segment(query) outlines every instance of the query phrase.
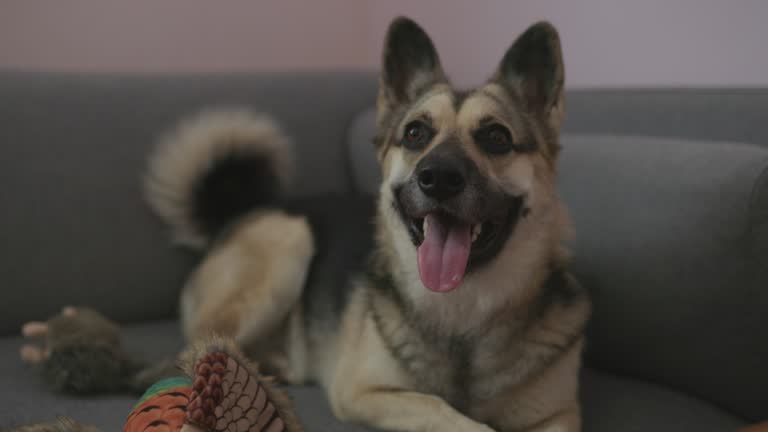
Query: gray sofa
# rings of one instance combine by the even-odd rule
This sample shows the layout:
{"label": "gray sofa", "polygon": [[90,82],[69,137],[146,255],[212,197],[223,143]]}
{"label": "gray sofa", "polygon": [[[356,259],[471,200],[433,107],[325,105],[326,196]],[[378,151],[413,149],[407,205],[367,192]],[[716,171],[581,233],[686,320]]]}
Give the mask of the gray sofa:
{"label": "gray sofa", "polygon": [[[574,272],[593,293],[595,305],[582,383],[585,431],[727,431],[768,417],[768,91],[759,89],[649,89],[641,90],[575,90],[568,93],[560,178],[561,194],[569,204],[575,225]],[[183,279],[198,257],[169,245],[167,233],[142,202],[139,177],[156,135],[184,115],[209,105],[247,105],[272,112],[295,138],[299,151],[295,197],[319,201],[369,196],[375,189],[378,173],[371,149],[376,76],[367,72],[292,73],[187,77],[157,76],[83,76],[5,71],[0,72],[0,265],[0,429],[61,414],[101,426],[106,432],[119,430],[136,397],[118,394],[84,399],[49,393],[34,371],[18,361],[19,327],[26,320],[43,319],[66,304],[90,305],[125,324],[125,342],[132,351],[151,359],[171,355],[183,346],[176,322],[177,298]],[[290,389],[309,431],[365,430],[335,422],[319,389],[310,387]],[[333,206],[328,212],[352,212],[356,207]]]}

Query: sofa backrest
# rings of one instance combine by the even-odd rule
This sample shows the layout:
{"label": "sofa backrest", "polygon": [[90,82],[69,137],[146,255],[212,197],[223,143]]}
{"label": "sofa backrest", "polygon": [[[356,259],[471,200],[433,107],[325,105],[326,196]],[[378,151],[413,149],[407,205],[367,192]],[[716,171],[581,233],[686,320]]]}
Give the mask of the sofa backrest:
{"label": "sofa backrest", "polygon": [[765,385],[768,381],[768,344],[763,343],[768,321],[768,149],[746,144],[612,135],[566,135],[560,167],[560,193],[569,206],[576,232],[572,247],[575,254],[573,269],[580,281],[593,292],[594,312],[589,332],[587,360],[593,367],[666,384],[703,398],[755,422],[765,415]]}
{"label": "sofa backrest", "polygon": [[768,130],[765,126],[765,111],[768,106],[768,88],[640,88],[636,89],[576,89],[566,93],[566,116],[563,127],[565,133],[591,133],[650,136],[699,140],[749,143],[768,147]]}
{"label": "sofa backrest", "polygon": [[351,188],[343,144],[347,125],[356,113],[374,100],[375,76],[362,72],[270,73],[248,75],[188,76],[82,76],[63,74],[0,71],[0,273],[3,295],[0,307],[0,334],[16,332],[24,320],[44,318],[65,304],[92,305],[117,320],[130,321],[171,317],[176,314],[178,294],[191,263],[197,258],[171,249],[164,229],[143,203],[140,178],[147,156],[159,134],[169,128],[182,117],[208,106],[246,106],[271,112],[294,139],[297,151],[295,194],[346,194]]}

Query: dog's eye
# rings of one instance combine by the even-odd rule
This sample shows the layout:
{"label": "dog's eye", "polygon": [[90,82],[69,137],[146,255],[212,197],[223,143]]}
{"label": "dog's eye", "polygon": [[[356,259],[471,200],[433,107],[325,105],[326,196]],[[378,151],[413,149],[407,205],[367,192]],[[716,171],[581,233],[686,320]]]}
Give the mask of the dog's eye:
{"label": "dog's eye", "polygon": [[403,146],[412,150],[420,150],[424,148],[431,139],[433,135],[433,131],[427,125],[420,121],[413,121],[406,126],[402,142]]}
{"label": "dog's eye", "polygon": [[513,146],[512,136],[507,128],[499,124],[492,124],[476,131],[474,135],[475,140],[484,152],[498,155],[507,153],[512,150]]}

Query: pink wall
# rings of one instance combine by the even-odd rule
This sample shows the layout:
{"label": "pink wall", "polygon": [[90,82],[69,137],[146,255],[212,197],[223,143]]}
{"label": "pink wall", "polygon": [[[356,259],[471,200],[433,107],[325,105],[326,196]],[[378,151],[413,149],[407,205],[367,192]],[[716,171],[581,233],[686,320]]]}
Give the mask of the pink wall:
{"label": "pink wall", "polygon": [[371,43],[368,57],[377,59],[383,32],[392,16],[406,14],[417,19],[432,36],[440,52],[445,68],[458,85],[477,84],[490,74],[513,39],[529,25],[538,20],[545,19],[552,21],[558,28],[562,36],[568,86],[583,86],[721,85],[768,85],[768,0],[531,0],[527,1],[515,0],[442,1],[439,8],[431,4],[406,0],[372,1],[369,10]]}
{"label": "pink wall", "polygon": [[223,1],[201,0],[0,0],[0,66],[69,70],[149,72],[181,71],[188,72],[294,68],[360,66],[367,46],[365,37],[366,27],[359,17],[365,14],[365,3],[354,0],[327,0],[317,1],[295,0],[231,0]]}
{"label": "pink wall", "polygon": [[0,66],[65,70],[151,72],[199,72],[274,69],[357,67],[376,67],[385,28],[392,17],[404,13],[417,19],[434,38],[447,71],[458,85],[477,84],[490,73],[509,44],[527,25],[541,18],[556,23],[563,36],[568,84],[572,86],[667,85],[768,85],[768,28],[763,23],[768,17],[768,1],[760,0],[532,0],[424,1],[402,0],[232,0],[215,2],[208,0],[0,0]]}

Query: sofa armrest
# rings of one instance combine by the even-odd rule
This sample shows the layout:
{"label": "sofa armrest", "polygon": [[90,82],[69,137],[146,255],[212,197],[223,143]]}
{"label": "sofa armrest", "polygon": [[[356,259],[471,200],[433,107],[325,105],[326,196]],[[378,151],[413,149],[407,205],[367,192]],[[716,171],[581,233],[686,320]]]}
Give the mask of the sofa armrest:
{"label": "sofa armrest", "polygon": [[764,340],[768,319],[768,149],[752,145],[622,136],[566,135],[563,140],[560,179],[561,192],[570,209],[575,228],[575,270],[583,284],[594,291],[595,310],[589,334],[588,361],[594,366],[675,386],[717,403],[747,418],[757,419],[764,411],[764,383],[768,382],[768,345]]}

